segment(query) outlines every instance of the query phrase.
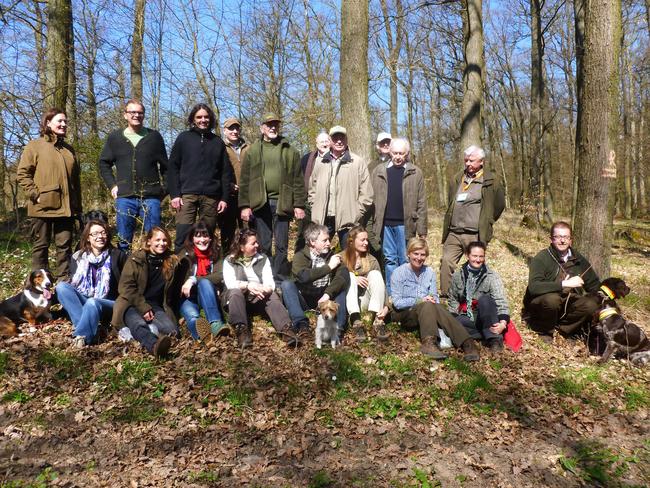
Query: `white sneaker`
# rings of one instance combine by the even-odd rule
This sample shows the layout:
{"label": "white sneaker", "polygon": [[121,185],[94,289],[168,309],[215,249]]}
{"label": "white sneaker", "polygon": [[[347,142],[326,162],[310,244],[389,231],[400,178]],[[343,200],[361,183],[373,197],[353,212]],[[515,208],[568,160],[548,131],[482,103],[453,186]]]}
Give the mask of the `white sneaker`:
{"label": "white sneaker", "polygon": [[77,336],[73,338],[73,347],[79,349],[83,349],[85,346],[85,337],[81,336]]}

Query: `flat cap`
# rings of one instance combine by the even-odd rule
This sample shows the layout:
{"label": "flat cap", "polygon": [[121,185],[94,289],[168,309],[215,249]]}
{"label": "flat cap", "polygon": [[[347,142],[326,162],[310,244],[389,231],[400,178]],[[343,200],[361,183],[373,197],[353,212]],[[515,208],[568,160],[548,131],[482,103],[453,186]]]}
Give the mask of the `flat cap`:
{"label": "flat cap", "polygon": [[392,137],[390,133],[384,132],[380,132],[377,137],[376,142],[377,143],[378,143],[384,140],[392,140]]}
{"label": "flat cap", "polygon": [[333,126],[329,131],[329,135],[331,136],[335,134],[342,134],[347,135],[347,131],[345,127],[338,125],[337,126]]}
{"label": "flat cap", "polygon": [[274,121],[280,122],[282,121],[280,117],[275,113],[273,112],[265,113],[261,123],[266,123]]}
{"label": "flat cap", "polygon": [[237,125],[241,126],[241,124],[239,120],[235,117],[229,117],[231,118],[227,118],[223,123],[223,127],[229,128],[233,125]]}

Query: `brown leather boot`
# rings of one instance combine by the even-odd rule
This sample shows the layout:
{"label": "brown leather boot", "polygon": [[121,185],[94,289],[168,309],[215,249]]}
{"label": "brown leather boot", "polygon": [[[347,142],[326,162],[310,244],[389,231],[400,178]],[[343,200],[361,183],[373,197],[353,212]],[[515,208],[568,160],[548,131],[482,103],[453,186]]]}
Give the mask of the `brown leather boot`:
{"label": "brown leather boot", "polygon": [[477,348],[474,339],[468,338],[462,345],[462,349],[464,353],[463,359],[468,362],[479,361],[480,357],[479,352]]}
{"label": "brown leather boot", "polygon": [[430,357],[437,360],[443,360],[448,358],[448,355],[439,349],[437,345],[436,340],[433,336],[423,337],[420,349],[421,353]]}
{"label": "brown leather boot", "polygon": [[287,324],[279,329],[277,332],[279,337],[290,347],[298,347],[301,343],[295,332],[290,324]]}
{"label": "brown leather boot", "polygon": [[252,346],[253,340],[251,330],[249,325],[243,324],[237,324],[234,326],[237,339],[238,346],[243,349],[248,348]]}

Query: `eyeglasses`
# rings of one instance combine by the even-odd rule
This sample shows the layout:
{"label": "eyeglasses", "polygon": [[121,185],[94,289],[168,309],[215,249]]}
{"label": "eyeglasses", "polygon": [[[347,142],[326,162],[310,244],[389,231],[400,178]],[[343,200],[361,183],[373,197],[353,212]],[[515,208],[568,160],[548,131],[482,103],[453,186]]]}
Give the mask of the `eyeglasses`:
{"label": "eyeglasses", "polygon": [[128,111],[124,112],[132,116],[144,116],[144,112],[142,111]]}
{"label": "eyeglasses", "polygon": [[554,235],[553,234],[552,239],[556,241],[566,240],[570,240],[573,238],[569,235]]}
{"label": "eyeglasses", "polygon": [[105,237],[107,236],[107,232],[105,231],[100,231],[96,232],[93,232],[89,234],[90,236],[94,238],[101,237]]}

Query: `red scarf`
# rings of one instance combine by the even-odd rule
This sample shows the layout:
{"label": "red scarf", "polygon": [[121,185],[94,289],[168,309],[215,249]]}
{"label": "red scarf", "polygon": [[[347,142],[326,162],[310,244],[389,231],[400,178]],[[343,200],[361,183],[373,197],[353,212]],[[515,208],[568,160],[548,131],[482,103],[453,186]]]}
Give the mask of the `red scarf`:
{"label": "red scarf", "polygon": [[205,276],[210,273],[211,261],[211,250],[209,247],[204,253],[194,245],[194,251],[197,261],[197,269],[196,276]]}

